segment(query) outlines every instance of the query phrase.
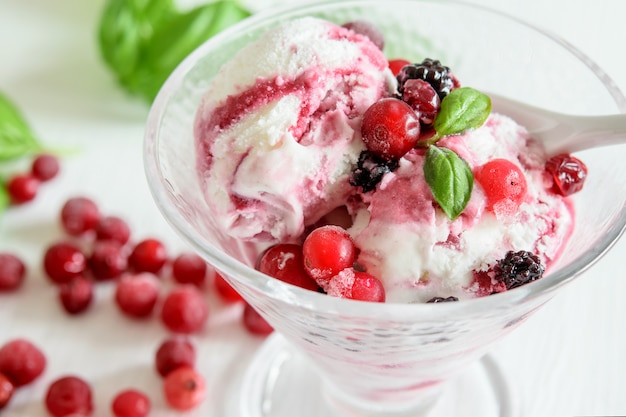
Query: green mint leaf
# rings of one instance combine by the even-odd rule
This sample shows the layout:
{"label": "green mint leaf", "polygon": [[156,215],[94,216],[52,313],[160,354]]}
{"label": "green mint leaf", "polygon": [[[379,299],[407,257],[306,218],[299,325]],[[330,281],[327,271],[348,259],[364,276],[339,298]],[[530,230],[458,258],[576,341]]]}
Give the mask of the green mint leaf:
{"label": "green mint leaf", "polygon": [[41,149],[41,147],[24,118],[17,108],[7,97],[0,93],[0,161],[5,161],[35,153]]}
{"label": "green mint leaf", "polygon": [[10,202],[10,198],[8,192],[4,183],[0,182],[0,214],[9,206]]}
{"label": "green mint leaf", "polygon": [[491,101],[488,96],[470,87],[462,87],[453,90],[441,101],[441,109],[434,122],[434,126],[438,138],[445,136],[459,134],[471,129],[478,128],[485,122],[491,111]]}
{"label": "green mint leaf", "polygon": [[430,188],[435,200],[450,219],[453,220],[459,216],[465,208],[470,198],[474,180],[472,172],[468,164],[454,152],[449,149],[436,146],[430,146],[427,150],[423,169],[426,181]]}

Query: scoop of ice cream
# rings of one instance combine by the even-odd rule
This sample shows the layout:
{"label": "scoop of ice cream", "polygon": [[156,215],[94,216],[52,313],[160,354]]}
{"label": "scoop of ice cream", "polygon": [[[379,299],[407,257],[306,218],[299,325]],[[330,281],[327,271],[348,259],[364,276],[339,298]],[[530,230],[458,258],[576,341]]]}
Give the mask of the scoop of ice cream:
{"label": "scoop of ice cream", "polygon": [[361,116],[372,103],[388,93],[393,81],[385,56],[367,37],[328,22],[314,18],[302,18],[288,22],[268,31],[257,40],[241,50],[213,78],[197,113],[194,129],[197,149],[199,174],[207,202],[216,220],[233,237],[246,240],[290,241],[301,235],[305,228],[336,207],[342,205],[352,190],[348,180],[351,170],[364,146],[360,137]]}

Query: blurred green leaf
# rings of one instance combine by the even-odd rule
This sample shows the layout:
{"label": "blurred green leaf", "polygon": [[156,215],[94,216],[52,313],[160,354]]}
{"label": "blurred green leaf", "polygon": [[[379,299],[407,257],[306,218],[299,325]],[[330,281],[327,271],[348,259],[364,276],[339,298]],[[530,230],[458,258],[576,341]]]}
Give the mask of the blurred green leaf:
{"label": "blurred green leaf", "polygon": [[10,198],[7,190],[5,184],[1,183],[0,184],[0,214],[9,206],[10,202]]}
{"label": "blurred green leaf", "polygon": [[14,104],[4,95],[0,92],[0,162],[9,160],[35,153],[41,150],[41,146],[33,134],[25,119]]}

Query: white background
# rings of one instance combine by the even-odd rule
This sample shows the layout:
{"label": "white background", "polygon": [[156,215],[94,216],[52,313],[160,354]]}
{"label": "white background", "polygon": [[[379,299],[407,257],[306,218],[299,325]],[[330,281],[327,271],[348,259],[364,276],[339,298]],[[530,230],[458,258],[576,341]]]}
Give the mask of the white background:
{"label": "white background", "polygon": [[[141,150],[147,106],[126,96],[116,85],[99,57],[94,35],[103,0],[0,0],[0,89],[21,108],[40,140],[48,146],[69,150],[58,178],[43,187],[35,202],[9,210],[0,221],[0,250],[17,251],[27,262],[30,271],[24,287],[16,294],[0,296],[0,344],[15,337],[28,337],[43,348],[49,360],[45,374],[36,383],[17,392],[10,407],[2,411],[3,416],[45,416],[41,400],[50,381],[67,372],[83,375],[94,387],[98,417],[109,415],[108,406],[114,392],[131,385],[151,393],[155,416],[172,416],[159,395],[160,382],[152,368],[154,349],[167,334],[155,317],[142,323],[122,318],[110,301],[111,286],[99,286],[95,306],[84,316],[68,318],[60,309],[53,289],[43,276],[40,265],[44,247],[62,236],[57,219],[60,206],[69,196],[86,195],[96,199],[104,213],[120,215],[129,221],[136,239],[153,236],[163,239],[173,255],[186,249],[161,218],[150,197],[144,177]],[[494,357],[503,367],[519,401],[522,416],[626,416],[626,242],[623,238],[608,255],[493,350]],[[499,9],[544,27],[575,45],[604,68],[622,90],[626,90],[626,0],[533,0],[517,1],[475,0],[471,2]],[[210,293],[211,320],[204,332],[194,338],[200,355],[198,366],[206,376],[209,389],[208,401],[192,415],[221,415],[211,410],[211,402],[218,401],[262,340],[246,334],[239,323],[240,307],[227,307]],[[248,0],[255,9],[286,2]]]}

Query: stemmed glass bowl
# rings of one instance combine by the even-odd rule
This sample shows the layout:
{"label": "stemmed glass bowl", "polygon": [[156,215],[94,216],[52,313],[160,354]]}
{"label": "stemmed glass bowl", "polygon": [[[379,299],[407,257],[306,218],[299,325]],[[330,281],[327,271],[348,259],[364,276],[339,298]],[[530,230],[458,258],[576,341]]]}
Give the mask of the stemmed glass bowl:
{"label": "stemmed glass bowl", "polygon": [[[626,221],[626,146],[619,146],[582,152],[576,155],[586,162],[590,174],[583,190],[573,197],[576,209],[576,226],[562,257],[542,279],[505,293],[454,303],[423,304],[371,303],[340,299],[295,287],[259,273],[253,267],[257,255],[249,246],[223,233],[208,213],[196,171],[193,126],[194,114],[211,78],[237,50],[280,22],[304,16],[316,16],[340,23],[364,18],[376,24],[385,34],[387,58],[402,58],[417,62],[426,57],[439,59],[451,68],[463,84],[559,112],[586,115],[626,112],[626,98],[597,65],[564,41],[519,20],[488,9],[455,1],[364,0],[327,2],[260,13],[210,39],[190,55],[171,75],[153,104],[148,118],[145,141],[145,167],[149,185],[159,209],[171,226],[229,281],[276,330],[247,373],[240,416],[437,416],[464,410],[460,415],[514,415],[513,399],[495,363],[484,358],[490,346],[514,329],[568,283],[588,269],[623,233]],[[458,375],[477,369],[464,380]],[[486,402],[494,403],[491,408],[483,408]]]}

